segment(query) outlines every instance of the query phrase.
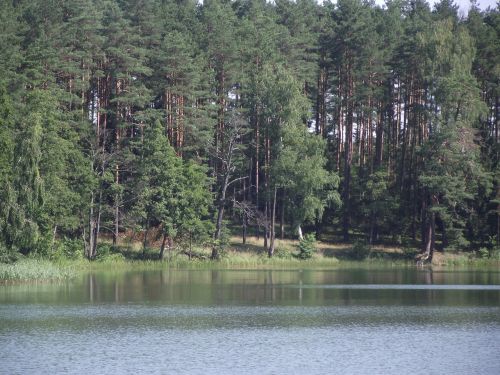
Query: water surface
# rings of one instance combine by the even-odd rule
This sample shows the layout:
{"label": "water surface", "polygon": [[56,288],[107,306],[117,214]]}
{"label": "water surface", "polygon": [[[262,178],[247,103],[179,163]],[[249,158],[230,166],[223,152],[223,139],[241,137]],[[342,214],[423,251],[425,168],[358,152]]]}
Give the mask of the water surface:
{"label": "water surface", "polygon": [[89,274],[69,283],[0,286],[0,374],[139,374],[499,374],[500,370],[500,276],[499,271],[435,271],[410,268],[375,268],[371,267],[309,270],[173,270],[138,272],[105,272]]}

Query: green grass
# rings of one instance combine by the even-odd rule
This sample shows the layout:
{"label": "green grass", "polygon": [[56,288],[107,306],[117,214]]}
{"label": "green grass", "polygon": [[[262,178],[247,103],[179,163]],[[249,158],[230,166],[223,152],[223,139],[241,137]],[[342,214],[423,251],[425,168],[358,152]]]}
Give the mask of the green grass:
{"label": "green grass", "polygon": [[80,274],[95,271],[109,271],[113,272],[159,270],[168,268],[185,269],[225,269],[229,268],[240,269],[246,269],[259,268],[263,269],[274,268],[282,269],[286,268],[321,267],[335,266],[339,263],[337,259],[316,257],[306,261],[293,258],[269,258],[263,255],[231,252],[217,261],[207,259],[203,260],[197,259],[190,260],[184,255],[173,255],[171,259],[167,259],[163,261],[153,260],[132,260],[114,257],[98,261],[89,261],[85,259],[72,260],[66,259],[55,261],[25,258],[9,264],[0,263],[0,283],[20,282],[57,281],[67,280]]}
{"label": "green grass", "polygon": [[[141,259],[142,250],[119,247],[113,252],[109,252],[95,260],[61,258],[52,261],[41,259],[23,258],[11,264],[0,263],[0,283],[17,282],[62,281],[89,272],[109,271],[113,272],[159,270],[168,268],[187,269],[289,269],[312,268],[377,267],[416,267],[416,262],[406,256],[403,250],[397,248],[383,247],[374,248],[366,259],[356,261],[352,254],[352,245],[344,244],[338,245],[318,242],[317,251],[310,260],[301,260],[296,257],[297,252],[296,241],[288,240],[277,241],[275,255],[272,259],[268,257],[261,244],[262,240],[258,241],[250,237],[245,245],[234,239],[219,261],[210,260],[210,249],[197,248],[193,249],[194,256],[191,260],[184,254],[172,251],[164,261],[155,260],[157,249],[148,249],[148,259]],[[497,257],[488,259],[479,258],[471,254],[435,253],[433,264],[425,267],[464,268],[481,268],[488,269],[500,267],[500,261]]]}
{"label": "green grass", "polygon": [[0,263],[0,282],[11,281],[46,281],[51,280],[58,281],[68,279],[74,274],[70,266],[63,266],[46,260],[34,259],[23,259],[10,264]]}

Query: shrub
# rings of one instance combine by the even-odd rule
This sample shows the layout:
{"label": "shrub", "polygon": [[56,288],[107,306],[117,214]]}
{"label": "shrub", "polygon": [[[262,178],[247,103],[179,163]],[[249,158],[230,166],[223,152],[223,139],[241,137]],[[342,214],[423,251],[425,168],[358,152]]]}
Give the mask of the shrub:
{"label": "shrub", "polygon": [[19,253],[15,251],[11,250],[9,250],[0,240],[0,263],[12,263],[18,260],[19,256]]}
{"label": "shrub", "polygon": [[483,259],[488,259],[490,257],[490,253],[488,249],[484,247],[483,247],[478,250],[478,256]]}
{"label": "shrub", "polygon": [[105,256],[97,256],[96,260],[100,262],[120,262],[125,260],[125,257],[120,253],[109,253]]}
{"label": "shrub", "polygon": [[96,256],[96,260],[97,260],[101,261],[106,259],[109,258],[113,251],[113,246],[109,244],[105,243],[99,243],[98,245],[97,243]]}
{"label": "shrub", "polygon": [[69,259],[79,259],[83,258],[84,246],[83,241],[79,239],[64,239],[62,242],[63,252],[65,257]]}
{"label": "shrub", "polygon": [[285,246],[277,246],[274,252],[273,256],[277,258],[284,259],[291,259],[293,256],[291,249]]}
{"label": "shrub", "polygon": [[416,248],[407,246],[409,247],[403,247],[402,250],[403,255],[404,259],[413,260],[417,256],[418,252],[418,251]]}
{"label": "shrub", "polygon": [[301,239],[298,246],[299,248],[299,254],[296,256],[300,259],[304,260],[312,258],[313,255],[316,251],[316,242],[315,235],[311,233],[312,234],[306,234],[302,240]]}
{"label": "shrub", "polygon": [[500,247],[494,247],[490,252],[490,258],[496,260],[500,260]]}
{"label": "shrub", "polygon": [[42,236],[39,237],[37,242],[30,253],[31,256],[40,257],[44,258],[47,257],[51,257],[53,251],[53,247],[55,247],[55,244],[53,244],[53,236],[49,231]]}
{"label": "shrub", "polygon": [[352,255],[354,259],[359,260],[363,260],[367,258],[370,254],[370,247],[365,242],[361,241],[358,241],[353,244],[352,251]]}
{"label": "shrub", "polygon": [[72,239],[64,238],[64,239],[57,241],[51,246],[50,245],[51,249],[48,253],[49,259],[54,261],[65,259],[77,260],[83,258],[84,245],[82,240],[78,239]]}
{"label": "shrub", "polygon": [[230,240],[229,234],[225,226],[221,230],[221,234],[219,239],[217,240],[213,240],[209,241],[209,246],[212,248],[217,248],[218,258],[221,259],[225,258],[229,255],[227,251],[229,246]]}

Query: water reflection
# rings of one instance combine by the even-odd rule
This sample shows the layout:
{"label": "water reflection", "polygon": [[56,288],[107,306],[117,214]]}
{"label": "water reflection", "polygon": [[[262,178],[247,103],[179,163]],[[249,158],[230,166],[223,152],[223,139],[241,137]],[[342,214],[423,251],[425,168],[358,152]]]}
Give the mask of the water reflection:
{"label": "water reflection", "polygon": [[214,305],[301,305],[309,306],[324,305],[405,305],[500,306],[500,280],[498,272],[440,272],[412,269],[288,270],[165,270],[156,271],[111,273],[113,272],[89,273],[72,282],[59,284],[19,285],[1,286],[0,291],[0,303],[113,303],[182,304],[207,306]]}
{"label": "water reflection", "polygon": [[[497,374],[500,367],[500,281],[498,272],[448,272],[397,268],[373,269],[356,269],[327,270],[167,270],[144,272],[113,272],[91,273],[69,283],[0,286],[0,373],[13,374],[49,373],[66,374],[137,374],[326,374],[443,374],[448,373]],[[439,348],[439,355],[429,355],[429,348]]]}

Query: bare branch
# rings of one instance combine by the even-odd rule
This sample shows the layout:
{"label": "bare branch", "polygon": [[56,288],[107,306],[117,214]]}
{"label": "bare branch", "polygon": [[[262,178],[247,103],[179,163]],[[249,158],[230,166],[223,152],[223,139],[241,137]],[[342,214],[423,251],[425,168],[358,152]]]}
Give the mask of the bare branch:
{"label": "bare branch", "polygon": [[248,178],[250,176],[242,176],[244,177],[239,177],[234,179],[227,183],[228,188],[231,184],[233,184],[234,183]]}

